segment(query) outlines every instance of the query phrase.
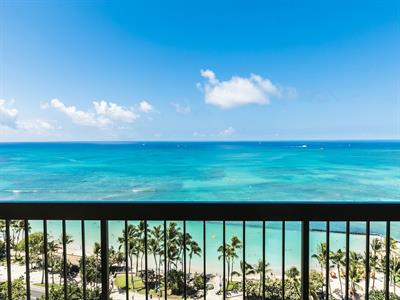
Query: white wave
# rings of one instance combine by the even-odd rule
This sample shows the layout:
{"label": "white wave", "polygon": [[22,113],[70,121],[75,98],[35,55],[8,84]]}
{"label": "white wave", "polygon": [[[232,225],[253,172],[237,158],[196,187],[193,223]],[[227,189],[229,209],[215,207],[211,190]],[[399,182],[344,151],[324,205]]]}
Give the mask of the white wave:
{"label": "white wave", "polygon": [[131,190],[133,191],[131,192],[135,193],[139,193],[154,192],[157,190],[153,188],[135,188]]}
{"label": "white wave", "polygon": [[34,189],[32,190],[20,190],[14,189],[16,190],[11,190],[11,192],[15,195],[17,195],[23,193],[36,193],[39,191]]}

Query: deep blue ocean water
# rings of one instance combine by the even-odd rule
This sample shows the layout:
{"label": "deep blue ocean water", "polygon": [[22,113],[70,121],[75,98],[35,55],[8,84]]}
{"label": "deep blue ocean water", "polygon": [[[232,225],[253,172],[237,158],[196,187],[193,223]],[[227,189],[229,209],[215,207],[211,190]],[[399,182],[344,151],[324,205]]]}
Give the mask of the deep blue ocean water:
{"label": "deep blue ocean water", "polygon": [[365,201],[400,200],[400,142],[303,142],[209,142],[193,143],[181,142],[99,143],[6,143],[0,144],[0,200],[106,200],[213,201]]}

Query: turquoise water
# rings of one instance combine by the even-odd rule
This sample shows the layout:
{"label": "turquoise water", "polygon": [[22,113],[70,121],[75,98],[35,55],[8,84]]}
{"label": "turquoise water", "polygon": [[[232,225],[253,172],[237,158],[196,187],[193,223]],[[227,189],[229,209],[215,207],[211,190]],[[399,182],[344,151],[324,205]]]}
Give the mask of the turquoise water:
{"label": "turquoise water", "polygon": [[0,144],[0,200],[130,200],[227,201],[269,201],[336,200],[341,201],[400,200],[400,142],[321,142],[229,143],[53,143],[31,144]]}
{"label": "turquoise water", "polygon": [[[400,142],[330,142],[222,143],[80,143],[0,144],[0,200],[49,200],[64,201],[68,200],[129,201],[139,200],[178,201],[373,201],[400,201]],[[206,241],[208,271],[222,273],[222,263],[218,258],[217,248],[222,242],[222,223],[208,221]],[[279,274],[281,261],[281,222],[267,222],[266,256],[274,272]],[[246,230],[246,260],[255,264],[262,256],[262,229],[259,222],[248,222]],[[298,222],[288,222],[286,229],[286,266],[300,266],[300,235]],[[80,222],[68,221],[67,231],[73,235],[74,242],[70,247],[70,252],[79,252],[80,242]],[[87,252],[91,251],[91,245],[99,239],[99,223],[87,222]],[[122,235],[122,222],[110,222],[110,245],[118,248],[117,238]],[[188,222],[187,229],[202,247],[202,223]],[[350,248],[359,252],[364,252],[365,240],[364,235],[352,234]],[[310,237],[310,249],[313,253],[326,236],[324,232],[312,231]],[[241,224],[227,222],[227,242],[233,234],[241,239],[242,231]],[[331,242],[334,248],[344,248],[345,239],[342,233],[332,233]],[[52,237],[57,238],[61,235],[61,222],[52,220],[49,224],[49,231]],[[352,232],[362,233],[365,229],[365,222],[352,222]],[[374,233],[384,235],[384,223],[375,223],[371,228]],[[392,229],[395,238],[400,238],[400,225],[393,222]],[[201,271],[202,261],[195,256],[192,269]],[[344,222],[330,225],[334,231],[344,231]],[[325,225],[321,223],[313,223],[311,228],[323,230]],[[41,223],[32,222],[32,230],[41,230]],[[149,226],[157,225],[157,222],[150,222]]]}

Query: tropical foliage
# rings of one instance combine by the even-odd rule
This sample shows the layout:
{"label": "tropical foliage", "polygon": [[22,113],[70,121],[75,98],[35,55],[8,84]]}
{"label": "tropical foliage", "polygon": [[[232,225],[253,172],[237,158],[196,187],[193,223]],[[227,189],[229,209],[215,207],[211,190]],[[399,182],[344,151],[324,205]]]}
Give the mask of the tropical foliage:
{"label": "tropical foliage", "polygon": [[[143,220],[127,225],[127,231],[123,230],[117,239],[118,245],[109,249],[110,289],[116,288],[121,292],[128,289],[133,293],[145,294],[146,289],[152,297],[163,298],[165,293],[173,297],[183,297],[185,291],[188,298],[199,299],[204,296],[204,285],[207,293],[223,294],[223,287],[216,284],[219,275],[198,273],[193,265],[196,258],[202,258],[204,251],[198,241],[188,232],[184,233],[182,227],[178,222],[168,222],[164,233],[164,226],[158,223],[148,226]],[[264,292],[266,299],[277,300],[282,298],[282,282],[279,274],[273,274],[270,264],[259,259],[256,263],[245,262],[240,257],[244,245],[238,236],[232,236],[226,243],[218,246],[215,250],[220,261],[224,261],[226,267],[225,288],[228,298],[243,295],[248,299],[261,300]],[[311,257],[318,267],[310,272],[310,298],[314,300],[324,299],[327,292],[330,299],[345,299],[346,254],[343,249],[327,252],[326,243],[321,243]],[[68,299],[82,299],[82,269],[82,261],[72,263],[69,259],[64,273],[63,262],[63,242],[61,238],[56,239],[48,235],[47,251],[50,299],[62,299],[64,294],[63,284],[65,272],[68,280]],[[386,246],[382,238],[372,238],[370,245],[370,298],[374,300],[384,300],[382,288],[382,275],[385,271],[385,252]],[[101,244],[93,243],[91,254],[87,254],[85,263],[87,300],[99,299],[101,288]],[[354,299],[360,298],[364,290],[366,254],[349,251],[349,295]],[[42,232],[29,232],[30,272],[39,272],[41,279],[40,285],[44,283],[44,236]],[[25,261],[24,221],[11,221],[11,263],[23,266]],[[396,293],[400,284],[400,255],[397,241],[391,240],[389,247],[391,248],[390,267],[391,300],[400,300]],[[296,267],[288,266],[285,272],[285,299],[301,300],[301,273]],[[21,277],[12,281],[13,300],[26,298],[25,278]],[[0,267],[5,261],[4,222],[0,221]],[[0,300],[6,299],[7,287],[6,282],[0,282]],[[330,280],[328,286],[324,283],[328,256]],[[67,245],[73,242],[72,236],[65,236]],[[128,287],[125,278],[126,271],[128,275]],[[125,265],[125,256],[128,262],[127,269]],[[246,282],[242,282],[244,275]]]}

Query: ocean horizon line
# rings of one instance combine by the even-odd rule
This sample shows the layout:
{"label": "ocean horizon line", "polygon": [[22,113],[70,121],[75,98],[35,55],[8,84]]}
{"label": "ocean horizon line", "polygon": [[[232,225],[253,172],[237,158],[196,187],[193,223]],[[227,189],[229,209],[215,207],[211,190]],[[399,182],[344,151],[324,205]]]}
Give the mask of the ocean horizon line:
{"label": "ocean horizon line", "polygon": [[93,144],[99,143],[110,144],[125,144],[148,143],[284,143],[291,142],[295,143],[300,142],[298,143],[307,142],[314,143],[322,142],[326,143],[333,142],[353,142],[357,143],[370,142],[374,142],[378,143],[383,142],[389,142],[400,143],[400,138],[396,138],[382,139],[378,138],[374,139],[364,139],[361,138],[357,139],[290,139],[274,140],[263,139],[223,140],[60,140],[56,141],[52,140],[14,141],[0,141],[0,144],[39,144],[43,143],[56,144],[72,143]]}

